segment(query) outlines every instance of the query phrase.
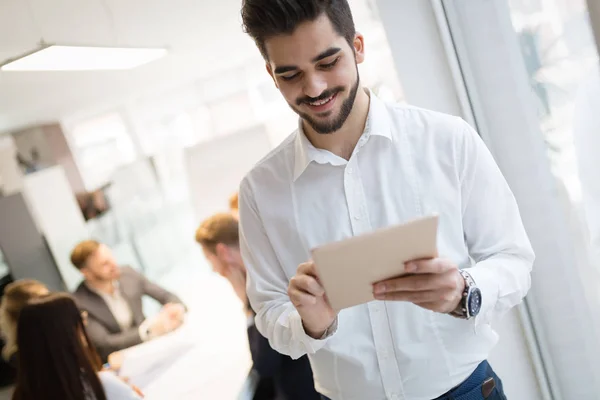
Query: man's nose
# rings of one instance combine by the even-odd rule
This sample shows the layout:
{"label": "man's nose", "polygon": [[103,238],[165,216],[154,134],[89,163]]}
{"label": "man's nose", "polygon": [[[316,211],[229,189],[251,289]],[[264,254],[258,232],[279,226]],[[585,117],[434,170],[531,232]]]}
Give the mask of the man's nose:
{"label": "man's nose", "polygon": [[303,89],[303,93],[307,96],[312,98],[316,98],[320,96],[327,88],[327,83],[323,76],[319,74],[313,74],[305,76]]}

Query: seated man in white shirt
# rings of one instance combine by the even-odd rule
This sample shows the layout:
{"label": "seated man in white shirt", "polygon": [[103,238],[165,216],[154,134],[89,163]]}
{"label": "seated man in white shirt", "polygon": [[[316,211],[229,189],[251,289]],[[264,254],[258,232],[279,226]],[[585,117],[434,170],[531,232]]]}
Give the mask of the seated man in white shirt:
{"label": "seated man in white shirt", "polygon": [[[146,279],[143,275],[129,267],[119,267],[108,247],[94,240],[80,242],[71,253],[71,263],[84,275],[84,280],[74,292],[78,307],[88,315],[86,329],[104,362],[111,353],[130,347],[173,331],[183,323],[185,308],[178,297]],[[146,319],[142,307],[142,298],[146,294],[163,304],[163,308],[157,316]]]}
{"label": "seated man in white shirt", "polygon": [[[474,130],[460,118],[420,109],[385,103],[361,86],[357,65],[365,59],[365,40],[356,30],[347,0],[244,0],[242,7],[244,29],[254,40],[266,61],[266,68],[287,103],[300,117],[298,128],[249,172],[240,185],[240,245],[248,280],[247,294],[256,315],[256,326],[276,350],[296,358],[309,354],[317,391],[332,399],[401,399],[420,400],[443,399],[505,399],[502,384],[486,361],[498,338],[490,324],[521,301],[530,287],[530,275],[534,256],[513,195],[487,148]],[[335,313],[329,304],[310,258],[311,248],[433,213],[439,213],[438,246],[439,258],[411,261],[404,266],[409,275],[372,285],[376,300]]]}

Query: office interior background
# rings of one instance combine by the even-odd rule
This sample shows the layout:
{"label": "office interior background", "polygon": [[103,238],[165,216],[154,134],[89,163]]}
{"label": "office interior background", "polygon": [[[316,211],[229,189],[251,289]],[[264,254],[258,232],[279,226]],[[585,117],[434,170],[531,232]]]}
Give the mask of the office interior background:
{"label": "office interior background", "polygon": [[[129,368],[139,375],[147,399],[236,399],[243,387],[251,363],[245,331],[246,318],[227,282],[212,272],[193,236],[199,222],[217,211],[225,211],[245,171],[294,130],[298,120],[276,90],[252,41],[241,31],[240,1],[74,0],[1,0],[0,5],[0,63],[36,49],[40,42],[97,46],[167,48],[166,56],[131,70],[26,72],[0,71],[0,274],[4,282],[27,277],[41,280],[53,289],[74,290],[81,278],[68,259],[74,244],[91,237],[111,246],[121,264],[132,266],[182,297],[190,309],[189,322],[174,342],[153,344],[133,356]],[[350,0],[358,30],[366,37],[366,62],[360,66],[361,81],[382,98],[459,115],[477,128],[513,190],[536,254],[531,291],[525,302],[496,325],[501,337],[491,361],[503,379],[509,398],[519,400],[597,399],[600,392],[600,263],[589,233],[582,176],[594,176],[600,169],[582,170],[574,137],[578,95],[598,70],[598,51],[594,31],[600,31],[600,8],[594,0]],[[149,300],[144,307],[149,314],[158,311],[158,305]],[[148,363],[151,354],[163,354],[158,364]]]}

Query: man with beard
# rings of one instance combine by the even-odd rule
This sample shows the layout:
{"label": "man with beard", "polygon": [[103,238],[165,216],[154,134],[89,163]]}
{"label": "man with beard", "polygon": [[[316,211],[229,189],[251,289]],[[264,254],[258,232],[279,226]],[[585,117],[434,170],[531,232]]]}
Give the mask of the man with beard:
{"label": "man with beard", "polygon": [[[116,262],[109,248],[105,245],[93,240],[87,240],[78,244],[71,253],[71,263],[82,273],[84,280],[73,294],[78,306],[87,316],[86,330],[103,361],[107,361],[110,354],[166,334],[178,328],[183,323],[185,308],[180,299],[175,295],[158,286],[130,267],[120,267]],[[164,305],[159,314],[146,320],[142,307],[142,298],[146,294]]]}
{"label": "man with beard", "polygon": [[[487,148],[473,129],[460,118],[420,109],[385,103],[361,85],[357,66],[365,57],[364,37],[356,31],[347,0],[244,0],[241,10],[245,31],[253,38],[266,62],[266,68],[287,103],[300,116],[297,130],[250,171],[240,185],[240,245],[248,280],[247,293],[256,315],[256,326],[275,349],[296,359],[308,353],[317,390],[330,399],[505,399],[502,384],[486,360],[499,337],[490,324],[520,302],[530,288],[530,275],[534,257],[513,195]],[[439,258],[410,261],[404,267],[406,275],[373,285],[374,301],[337,312],[329,305],[309,252],[317,246],[433,213],[439,213],[438,244]]]}

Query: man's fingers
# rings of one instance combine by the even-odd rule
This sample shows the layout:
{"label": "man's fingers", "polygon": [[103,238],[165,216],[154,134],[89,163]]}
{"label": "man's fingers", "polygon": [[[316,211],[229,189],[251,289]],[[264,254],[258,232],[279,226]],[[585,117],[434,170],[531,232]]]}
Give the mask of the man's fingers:
{"label": "man's fingers", "polygon": [[324,289],[314,277],[307,275],[296,275],[291,279],[290,283],[290,287],[306,292],[314,296],[322,296],[324,293]]}
{"label": "man's fingers", "polygon": [[310,271],[312,267],[307,263],[301,265],[299,268],[299,274],[293,277],[290,281],[288,292],[290,299],[295,306],[308,305],[314,305],[317,301],[317,297],[323,296],[325,293],[323,288],[319,283],[316,278],[305,273]]}
{"label": "man's fingers", "polygon": [[308,275],[314,277],[318,279],[316,268],[313,261],[309,261],[299,265],[297,272],[298,275]]}
{"label": "man's fingers", "polygon": [[288,290],[288,294],[292,303],[297,307],[307,305],[315,305],[317,300],[316,296],[310,294],[295,288],[291,288]]}
{"label": "man's fingers", "polygon": [[400,277],[376,283],[373,287],[373,293],[378,294],[390,292],[403,292],[401,291],[413,292],[435,290],[441,291],[454,290],[457,288],[457,281],[453,275],[458,273],[452,269],[451,269],[442,274],[420,274]]}
{"label": "man's fingers", "polygon": [[386,281],[380,282],[374,285],[374,293],[396,292],[403,291],[423,291],[436,289],[443,286],[443,275],[435,275],[429,274],[427,275],[414,275],[391,279]]}
{"label": "man's fingers", "polygon": [[456,269],[455,264],[448,260],[441,258],[431,259],[417,260],[411,261],[405,264],[405,268],[407,273],[416,274],[442,274],[452,269]]}
{"label": "man's fingers", "polygon": [[422,291],[420,292],[394,292],[378,294],[375,295],[375,298],[379,300],[394,301],[403,301],[410,302],[415,304],[441,302],[446,294],[438,291]]}

